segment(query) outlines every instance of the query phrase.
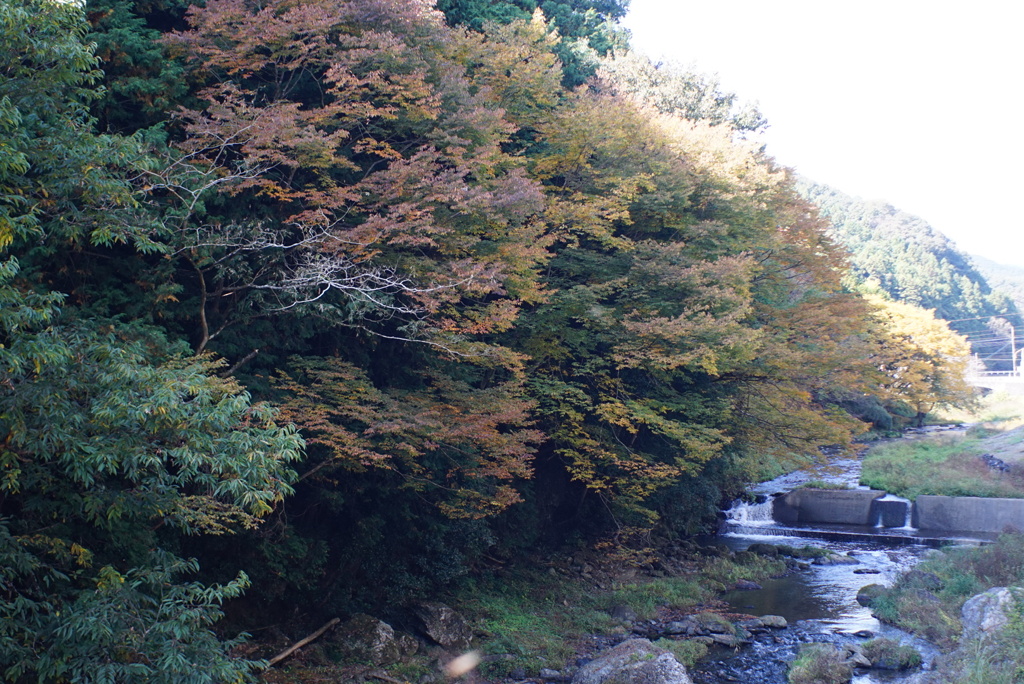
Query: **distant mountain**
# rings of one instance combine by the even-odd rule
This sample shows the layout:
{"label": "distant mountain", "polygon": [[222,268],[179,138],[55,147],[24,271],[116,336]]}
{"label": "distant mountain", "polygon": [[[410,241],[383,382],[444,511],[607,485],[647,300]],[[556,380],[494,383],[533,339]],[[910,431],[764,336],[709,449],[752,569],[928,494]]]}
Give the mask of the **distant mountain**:
{"label": "distant mountain", "polygon": [[[828,186],[801,180],[798,186],[802,195],[813,203],[832,224],[831,236],[850,251],[852,272],[862,282],[875,284],[896,300],[935,310],[936,315],[970,340],[973,352],[992,370],[1010,369],[1011,344],[1009,323],[1020,327],[1020,314],[1015,300],[1024,302],[1024,269],[1020,269],[1020,297],[1008,295],[1010,288],[995,289],[971,256],[959,250],[953,242],[922,219],[881,201],[869,201],[847,195]],[[1006,276],[1005,282],[1012,282],[1012,277]]]}
{"label": "distant mountain", "polygon": [[995,291],[1003,292],[1013,300],[1018,310],[1024,310],[1024,267],[1001,264],[981,256],[971,255],[972,260],[980,272]]}

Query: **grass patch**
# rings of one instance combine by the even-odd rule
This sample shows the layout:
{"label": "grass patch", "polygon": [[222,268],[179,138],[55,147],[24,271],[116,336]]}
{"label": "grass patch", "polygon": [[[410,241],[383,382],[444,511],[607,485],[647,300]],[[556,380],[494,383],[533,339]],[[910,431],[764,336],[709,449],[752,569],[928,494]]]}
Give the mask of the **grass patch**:
{"label": "grass patch", "polygon": [[796,659],[792,662],[787,675],[787,681],[791,684],[846,684],[852,679],[853,667],[843,659],[843,654],[832,644],[813,643],[801,646]]}
{"label": "grass patch", "polygon": [[937,681],[946,684],[1019,684],[1024,680],[1024,646],[1021,641],[1024,634],[1018,631],[1014,635],[1014,641],[1008,638],[992,644],[983,644],[976,642],[969,644],[952,658],[944,663],[937,675]]}
{"label": "grass patch", "polygon": [[641,619],[649,619],[655,616],[658,609],[662,607],[680,609],[687,608],[706,601],[713,597],[713,591],[694,578],[673,577],[656,579],[649,581],[626,584],[599,599],[604,608],[609,609],[614,606],[621,605],[629,606]]}
{"label": "grass patch", "polygon": [[811,489],[834,490],[844,490],[851,489],[850,485],[845,483],[831,482],[818,479],[814,479],[798,485],[797,489]]}
{"label": "grass patch", "polygon": [[921,494],[1016,498],[1024,497],[1024,479],[1018,467],[1005,474],[991,469],[978,457],[983,453],[983,445],[980,437],[938,437],[916,440],[904,440],[877,445],[868,451],[863,460],[861,484],[913,500]]}
{"label": "grass patch", "polygon": [[[622,623],[608,615],[612,608],[628,607],[641,619],[655,618],[662,609],[692,612],[741,578],[755,581],[783,573],[786,566],[783,560],[745,551],[727,556],[693,557],[700,569],[684,576],[648,578],[611,586],[605,590],[596,589],[590,581],[537,569],[467,582],[456,605],[484,636],[480,643],[486,658],[480,672],[486,678],[504,678],[519,668],[531,675],[543,668],[562,670],[580,652],[589,634],[625,634]],[[681,662],[691,664],[704,655],[707,649],[697,643],[667,641],[659,644],[674,653]],[[713,614],[703,614],[709,619],[725,619]]]}
{"label": "grass patch", "polygon": [[938,416],[943,422],[954,423],[979,423],[994,426],[998,425],[1003,430],[1010,429],[1024,425],[1024,397],[1001,391],[992,393],[981,399],[977,408],[973,410],[953,409],[947,409],[940,412]]}
{"label": "grass patch", "polygon": [[545,667],[559,669],[576,653],[579,642],[586,634],[611,632],[618,624],[603,610],[604,604],[582,584],[536,572],[498,578],[469,587],[465,593],[470,597],[460,606],[465,614],[476,616],[477,628],[486,635],[483,649],[486,655],[503,656],[480,666],[484,676],[505,677],[518,667],[534,673]]}
{"label": "grass patch", "polygon": [[[976,547],[956,547],[933,554],[900,579],[896,584],[872,604],[872,610],[879,619],[919,634],[943,648],[951,648],[957,641],[961,632],[960,609],[967,599],[992,587],[1005,586],[1019,586],[1024,584],[1024,533],[1002,534],[995,544]],[[1024,637],[1024,626],[1020,633]]]}
{"label": "grass patch", "polygon": [[922,662],[921,654],[914,648],[900,643],[894,640],[885,638],[876,638],[865,642],[862,647],[864,654],[876,667],[894,670],[903,670],[920,666]]}
{"label": "grass patch", "polygon": [[676,640],[665,638],[661,638],[654,642],[655,646],[668,651],[673,654],[677,661],[689,668],[696,664],[696,662],[708,654],[709,649],[707,645],[699,642],[688,640]]}
{"label": "grass patch", "polygon": [[727,589],[742,579],[756,581],[780,575],[786,571],[786,563],[778,558],[747,552],[739,552],[733,558],[725,557],[720,557],[709,559],[702,569],[702,575],[711,586],[720,591]]}

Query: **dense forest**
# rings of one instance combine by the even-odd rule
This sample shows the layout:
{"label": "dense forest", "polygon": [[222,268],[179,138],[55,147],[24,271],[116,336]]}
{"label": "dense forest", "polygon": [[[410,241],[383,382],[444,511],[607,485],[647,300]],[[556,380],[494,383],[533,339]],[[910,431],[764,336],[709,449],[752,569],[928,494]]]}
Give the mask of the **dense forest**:
{"label": "dense forest", "polygon": [[867,201],[846,195],[832,188],[801,179],[798,183],[799,194],[815,204],[832,225],[828,233],[836,242],[849,250],[852,275],[867,287],[883,291],[895,300],[935,311],[935,316],[950,323],[951,328],[968,338],[974,353],[989,370],[1010,370],[1011,351],[1015,346],[1013,338],[1021,322],[1018,306],[1005,287],[994,290],[971,258],[921,218],[908,214],[880,201]]}
{"label": "dense forest", "polygon": [[850,443],[872,423],[884,429],[970,395],[959,376],[967,354],[963,341],[925,310],[865,295],[845,284],[846,254],[827,236],[828,222],[799,194],[793,174],[765,155],[754,137],[765,121],[712,79],[636,56],[615,24],[626,4],[612,0],[478,2],[411,0],[214,0],[188,8],[174,1],[106,0],[86,6],[42,0],[0,0],[0,485],[0,666],[7,680],[241,681],[260,665],[234,657],[214,628],[225,612],[240,629],[277,619],[316,620],[371,609],[396,609],[472,573],[484,563],[575,543],[639,554],[651,536],[683,536],[706,529],[722,502],[749,482]]}
{"label": "dense forest", "polygon": [[977,255],[972,255],[972,259],[978,270],[985,278],[988,283],[996,290],[1004,292],[1012,299],[1018,311],[1024,308],[1024,269],[1017,267],[998,263]]}

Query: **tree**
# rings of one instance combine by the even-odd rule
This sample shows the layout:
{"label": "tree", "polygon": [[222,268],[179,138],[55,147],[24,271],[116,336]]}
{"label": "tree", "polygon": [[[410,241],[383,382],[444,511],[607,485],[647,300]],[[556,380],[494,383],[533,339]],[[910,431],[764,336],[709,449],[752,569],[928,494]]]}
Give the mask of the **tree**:
{"label": "tree", "polygon": [[235,381],[216,376],[221,364],[208,356],[195,356],[146,322],[84,316],[63,294],[49,289],[60,271],[50,269],[83,248],[149,252],[166,250],[142,212],[130,166],[145,157],[137,138],[95,135],[86,111],[96,61],[82,39],[87,25],[81,6],[29,0],[0,3],[0,37],[7,48],[0,57],[0,124],[8,135],[0,148],[0,448],[0,633],[3,639],[0,664],[5,679],[36,678],[49,681],[95,677],[118,681],[136,678],[163,682],[248,680],[259,663],[235,659],[209,627],[219,616],[218,605],[247,585],[244,573],[223,587],[176,583],[176,576],[196,568],[165,549],[179,546],[182,535],[221,534],[258,522],[290,489],[288,463],[298,457],[302,443],[293,428],[276,425],[269,406],[254,403]]}
{"label": "tree", "polygon": [[869,298],[877,310],[876,317],[881,326],[879,348],[875,356],[876,361],[888,377],[883,387],[890,397],[907,403],[915,410],[917,426],[921,426],[927,414],[936,407],[942,406],[963,408],[971,406],[975,400],[975,391],[966,379],[970,350],[965,338],[952,331],[947,323],[935,317],[934,312],[910,305],[873,296]]}
{"label": "tree", "polygon": [[[377,319],[390,336],[419,337],[455,350],[464,336],[508,325],[521,302],[537,299],[534,270],[544,257],[541,225],[535,221],[542,200],[536,185],[526,178],[520,162],[500,149],[514,129],[456,59],[473,41],[448,29],[425,3],[410,4],[321,2],[250,8],[225,0],[190,11],[191,30],[169,38],[212,83],[198,94],[206,108],[181,115],[187,138],[179,144],[192,183],[170,180],[161,184],[183,197],[198,197],[213,187],[232,200],[223,212],[205,214],[199,201],[186,201],[189,210],[179,223],[179,254],[198,278],[200,346],[226,328],[274,312],[314,313],[336,325]],[[341,38],[326,40],[343,29]]]}
{"label": "tree", "polygon": [[499,31],[498,25],[521,22],[530,18],[549,22],[556,32],[549,50],[559,58],[563,85],[571,89],[586,82],[597,70],[600,58],[626,42],[624,32],[615,23],[625,15],[628,8],[628,0],[474,0],[441,0],[437,5],[450,24],[469,27],[490,35]]}
{"label": "tree", "polygon": [[728,124],[733,130],[755,132],[765,129],[767,122],[754,103],[738,103],[736,94],[722,91],[717,76],[696,73],[693,69],[673,62],[654,62],[633,50],[614,53],[601,62],[601,74],[623,93],[632,97],[664,114],[674,114],[684,119],[717,125]]}

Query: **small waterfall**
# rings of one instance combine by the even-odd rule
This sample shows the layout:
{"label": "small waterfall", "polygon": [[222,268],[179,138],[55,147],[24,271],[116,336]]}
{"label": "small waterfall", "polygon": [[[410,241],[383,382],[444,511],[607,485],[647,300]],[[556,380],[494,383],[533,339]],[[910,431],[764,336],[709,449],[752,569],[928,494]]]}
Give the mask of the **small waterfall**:
{"label": "small waterfall", "polygon": [[874,502],[872,506],[877,521],[874,527],[882,527],[886,528],[912,531],[917,529],[912,525],[913,504],[907,499],[890,494],[887,494]]}
{"label": "small waterfall", "polygon": [[912,521],[913,503],[908,501],[907,504],[904,525],[900,529],[913,531],[917,530]]}
{"label": "small waterfall", "polygon": [[774,524],[772,499],[757,503],[750,503],[737,500],[729,510],[725,511],[726,520],[729,524],[748,526],[769,526]]}

